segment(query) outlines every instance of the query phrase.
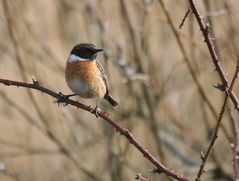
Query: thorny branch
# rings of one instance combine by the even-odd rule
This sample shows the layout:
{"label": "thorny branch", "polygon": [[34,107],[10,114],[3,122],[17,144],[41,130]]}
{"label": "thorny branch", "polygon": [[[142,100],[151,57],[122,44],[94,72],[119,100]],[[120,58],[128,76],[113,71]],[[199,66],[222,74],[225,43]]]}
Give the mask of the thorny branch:
{"label": "thorny branch", "polygon": [[238,76],[239,66],[239,59],[238,57],[236,69],[232,80],[229,88],[224,88],[226,92],[226,94],[219,116],[214,132],[211,140],[205,155],[202,152],[201,155],[201,164],[196,178],[195,181],[200,181],[200,178],[204,171],[204,167],[208,158],[209,155],[211,151],[218,136],[218,132],[222,118],[226,108],[228,97],[231,95],[234,84]]}
{"label": "thorny branch", "polygon": [[[189,57],[188,56],[184,45],[180,38],[180,36],[176,27],[173,22],[173,19],[166,8],[165,4],[163,0],[158,0],[163,10],[169,24],[172,30],[173,34],[174,34],[180,50],[182,52],[183,58],[187,66],[194,81],[198,89],[198,91],[202,98],[208,106],[209,109],[213,115],[215,119],[215,122],[218,118],[218,114],[212,103],[209,98],[209,97],[203,87],[198,76],[197,76],[194,64],[192,64]],[[231,141],[231,139],[228,132],[223,124],[221,124],[221,129],[222,127],[223,132],[228,140]]]}
{"label": "thorny branch", "polygon": [[[188,181],[188,179],[181,175],[175,172],[171,169],[167,167],[157,159],[135,139],[133,135],[129,131],[129,130],[125,128],[121,125],[115,120],[110,117],[106,112],[98,111],[98,116],[102,118],[112,126],[132,144],[142,153],[144,157],[148,159],[156,168],[154,173],[163,173],[180,181]],[[49,95],[57,99],[59,103],[63,103],[67,105],[71,105],[75,107],[80,108],[89,112],[92,112],[93,108],[91,106],[87,106],[77,101],[72,100],[65,97],[60,94],[55,92],[40,85],[39,82],[34,79],[33,78],[33,83],[28,83],[10,80],[4,79],[0,79],[0,83],[9,86],[26,87],[24,88],[34,89],[40,91]]]}
{"label": "thorny branch", "polygon": [[236,180],[237,181],[239,180],[238,159],[238,139],[239,133],[237,129],[237,123],[233,115],[232,110],[228,109],[230,110],[228,110],[231,122],[233,135],[233,143],[231,144],[232,152],[232,164],[234,175],[234,177]]}
{"label": "thorny branch", "polygon": [[[195,4],[194,0],[189,0],[192,12],[195,16],[200,27],[200,31],[201,30],[208,48],[213,62],[219,75],[222,82],[222,86],[224,89],[225,93],[227,89],[229,89],[230,85],[228,82],[226,74],[223,69],[221,65],[220,60],[216,52],[215,45],[210,33],[210,24],[209,26],[205,24],[201,15],[200,14],[198,9]],[[233,90],[232,90],[229,96],[231,96],[230,97],[234,104],[235,108],[238,112],[239,110],[239,101],[236,95]]]}
{"label": "thorny branch", "polygon": [[[82,171],[87,175],[94,180],[100,180],[93,174],[87,169],[83,167],[79,163],[74,157],[64,144],[59,140],[58,140],[49,128],[47,127],[48,123],[46,118],[44,114],[40,109],[40,108],[37,103],[37,101],[30,90],[27,91],[28,95],[32,101],[32,102],[37,114],[44,124],[46,135],[59,146],[61,152],[66,156]],[[26,70],[24,64],[23,57],[21,53],[21,47],[19,43],[18,38],[16,31],[16,29],[14,25],[13,20],[10,14],[10,9],[9,5],[10,2],[6,0],[2,0],[3,10],[6,19],[9,35],[11,40],[15,51],[15,56],[17,64],[20,69],[20,74],[22,77],[24,81],[26,81],[28,76],[25,71]],[[37,84],[34,79],[33,78],[33,84]],[[44,130],[40,128],[39,130],[43,131]]]}

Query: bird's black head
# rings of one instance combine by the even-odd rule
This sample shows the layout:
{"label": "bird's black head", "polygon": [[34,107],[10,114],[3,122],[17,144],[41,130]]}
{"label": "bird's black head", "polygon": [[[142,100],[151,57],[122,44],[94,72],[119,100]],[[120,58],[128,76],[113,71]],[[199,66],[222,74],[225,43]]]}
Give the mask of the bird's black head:
{"label": "bird's black head", "polygon": [[71,54],[72,54],[84,59],[88,59],[92,60],[96,59],[97,53],[101,51],[103,51],[103,49],[97,49],[95,45],[88,43],[83,43],[79,44],[76,44],[78,45],[74,46],[71,52]]}

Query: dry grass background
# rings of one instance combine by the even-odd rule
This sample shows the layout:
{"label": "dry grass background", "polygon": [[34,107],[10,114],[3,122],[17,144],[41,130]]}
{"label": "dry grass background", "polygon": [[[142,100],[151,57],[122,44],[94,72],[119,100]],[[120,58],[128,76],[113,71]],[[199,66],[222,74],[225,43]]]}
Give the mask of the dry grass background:
{"label": "dry grass background", "polygon": [[[7,9],[0,2],[0,77],[30,82],[33,74],[41,84],[53,90],[65,93],[70,93],[64,79],[64,68],[68,54],[73,46],[80,42],[90,42],[106,50],[98,57],[105,68],[109,79],[112,93],[120,103],[119,108],[113,109],[105,102],[101,100],[101,108],[108,112],[125,126],[130,129],[137,139],[157,157],[170,167],[193,180],[198,170],[200,162],[200,150],[205,151],[209,142],[212,131],[215,126],[215,119],[199,92],[184,60],[173,33],[157,0],[120,0],[116,1],[102,0],[7,0]],[[39,180],[115,180],[134,180],[134,176],[139,173],[153,180],[171,180],[167,177],[150,173],[150,169],[154,168],[143,156],[111,127],[103,121],[82,110],[78,110],[69,106],[57,106],[51,97],[32,90],[0,86],[0,180],[22,180],[26,181]],[[239,16],[238,0],[226,0],[208,1],[198,0],[197,3],[202,14],[206,16],[211,23],[211,28],[224,69],[228,74],[229,81],[233,75],[238,54],[239,36],[238,32]],[[182,30],[177,30],[192,64],[196,67],[194,74],[199,77],[201,83],[215,110],[219,113],[221,108],[224,94],[212,87],[220,81],[215,71],[201,33],[194,18],[191,14],[184,25]],[[203,175],[204,180],[233,180],[232,157],[231,144],[220,130],[219,137],[214,147],[212,155],[205,166],[208,172]],[[188,7],[188,1],[165,0],[166,6],[175,26],[179,25]],[[223,117],[223,122],[230,136],[232,131],[228,114]],[[76,98],[88,105],[94,105],[96,100],[85,100]],[[9,30],[8,17],[11,23],[10,25],[16,40],[15,44]],[[66,154],[60,147],[66,148],[70,154]],[[233,89],[238,93],[238,83]],[[20,64],[16,57],[20,58]]]}

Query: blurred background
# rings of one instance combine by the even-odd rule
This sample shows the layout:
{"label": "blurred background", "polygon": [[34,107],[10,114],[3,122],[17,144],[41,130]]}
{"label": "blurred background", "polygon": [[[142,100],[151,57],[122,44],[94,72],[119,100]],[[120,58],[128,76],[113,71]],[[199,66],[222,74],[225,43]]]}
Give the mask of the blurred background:
{"label": "blurred background", "polygon": [[[119,122],[130,130],[139,142],[167,166],[184,175],[191,180],[195,179],[200,163],[200,151],[206,151],[222,105],[224,94],[214,87],[220,80],[212,62],[202,35],[193,15],[189,15],[181,30],[179,26],[189,6],[188,1],[165,0],[165,6],[173,24],[169,24],[161,5],[162,0],[119,0],[115,1],[103,0],[2,0],[0,4],[0,77],[4,78],[27,82],[32,82],[32,75],[44,86],[52,90],[66,94],[72,93],[64,80],[64,69],[68,55],[74,45],[81,42],[89,42],[105,50],[98,57],[104,67],[110,83],[110,89],[114,97],[118,100],[120,105],[116,108],[112,108],[105,100],[101,101],[101,109],[107,112]],[[148,179],[157,180],[174,180],[164,175],[153,174],[149,171],[154,168],[128,141],[102,120],[80,109],[63,105],[57,106],[53,98],[40,92],[28,89],[11,87],[0,85],[0,180],[9,181],[13,180],[28,181],[45,181],[60,180],[64,181],[87,180],[115,181],[134,180],[135,175],[140,173]],[[210,24],[210,31],[213,35],[217,51],[224,69],[228,75],[230,81],[234,72],[238,55],[239,35],[238,31],[239,17],[239,2],[234,0],[198,0],[196,2],[205,22]],[[232,136],[232,118],[238,120],[237,113],[229,100],[228,105],[231,110],[227,110],[222,121],[224,127],[219,132],[219,136],[205,168],[207,172],[203,175],[203,180],[233,180],[231,140]],[[94,106],[97,100],[74,98],[85,104]],[[178,36],[182,44],[181,49],[175,36]],[[238,92],[237,82],[233,89]],[[172,25],[176,28],[176,32],[172,32]]]}

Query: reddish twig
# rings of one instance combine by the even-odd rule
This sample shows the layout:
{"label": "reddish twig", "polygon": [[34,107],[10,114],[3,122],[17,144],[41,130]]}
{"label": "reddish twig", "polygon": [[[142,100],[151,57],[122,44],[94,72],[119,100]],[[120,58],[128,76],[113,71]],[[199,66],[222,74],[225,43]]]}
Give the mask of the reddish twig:
{"label": "reddish twig", "polygon": [[[155,172],[160,173],[158,174],[163,173],[180,181],[189,181],[185,177],[176,173],[171,169],[167,167],[158,160],[146,149],[139,143],[129,131],[129,130],[120,125],[117,121],[111,118],[107,113],[100,111],[99,110],[98,115],[98,116],[102,118],[112,126],[132,144],[142,153],[145,158],[146,158],[156,167]],[[46,88],[42,86],[35,80],[33,80],[33,83],[28,83],[10,80],[4,79],[0,79],[0,83],[1,83],[8,86],[12,86],[23,87],[37,90],[47,94],[57,99],[59,103],[63,103],[67,104],[80,108],[89,112],[92,112],[93,108],[91,106],[87,106],[77,101],[76,101],[66,98],[60,94]]]}
{"label": "reddish twig", "polygon": [[233,143],[231,144],[233,156],[232,160],[232,164],[235,180],[239,180],[238,159],[238,138],[239,134],[237,128],[237,124],[235,119],[233,115],[232,116],[232,112],[230,109],[229,112],[232,127],[233,137]]}
{"label": "reddish twig", "polygon": [[196,178],[195,181],[200,181],[200,178],[202,174],[204,171],[204,167],[208,158],[209,155],[211,151],[218,136],[218,132],[222,118],[226,108],[228,97],[230,97],[235,82],[238,76],[239,68],[239,58],[238,58],[235,72],[229,88],[230,89],[225,88],[226,94],[219,116],[214,132],[211,140],[205,155],[202,152],[201,155],[201,164]]}
{"label": "reddish twig", "polygon": [[[176,27],[173,22],[173,19],[166,8],[165,4],[163,0],[158,0],[166,17],[169,24],[172,30],[173,34],[174,34],[180,50],[181,50],[183,58],[195,83],[195,84],[197,87],[198,91],[202,98],[208,106],[209,109],[213,115],[216,122],[218,119],[218,114],[212,103],[209,98],[209,97],[204,89],[196,72],[195,67],[191,62],[189,57],[188,56],[184,45],[180,37]],[[228,140],[231,141],[231,139],[228,132],[223,124],[221,124],[221,129],[222,127],[223,132]]]}
{"label": "reddish twig", "polygon": [[190,7],[185,14],[180,25],[179,24],[179,29],[183,29],[182,28],[186,19],[191,11]]}
{"label": "reddish twig", "polygon": [[[215,45],[210,33],[210,26],[208,26],[204,23],[203,19],[198,10],[194,2],[194,0],[189,0],[189,4],[190,2],[192,12],[195,16],[200,27],[200,31],[201,30],[208,48],[213,62],[219,75],[222,82],[222,87],[225,89],[222,91],[226,91],[230,86],[227,79],[226,74],[223,69],[220,63],[220,60],[216,52]],[[229,96],[233,102],[236,109],[239,111],[239,101],[236,95],[233,90],[232,90]]]}

